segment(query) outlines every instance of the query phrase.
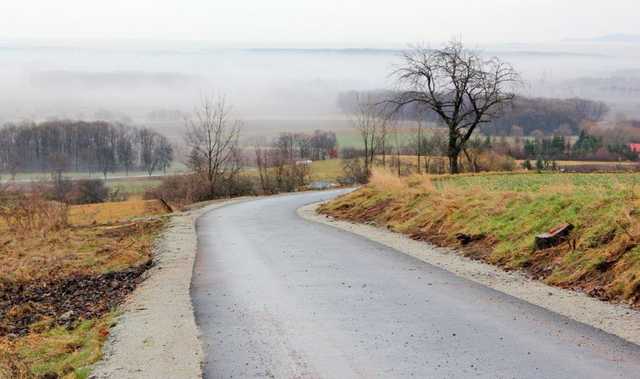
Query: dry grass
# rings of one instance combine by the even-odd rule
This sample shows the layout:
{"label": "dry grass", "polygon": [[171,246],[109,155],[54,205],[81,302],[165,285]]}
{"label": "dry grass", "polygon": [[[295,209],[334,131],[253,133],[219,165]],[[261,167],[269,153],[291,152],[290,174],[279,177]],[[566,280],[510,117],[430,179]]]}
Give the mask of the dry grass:
{"label": "dry grass", "polygon": [[[325,205],[320,211],[344,219],[372,222],[412,236],[446,246],[459,246],[457,234],[484,236],[479,242],[464,247],[464,252],[470,256],[509,269],[524,270],[532,276],[557,286],[580,289],[601,299],[621,301],[640,306],[640,194],[640,174],[490,174],[429,177],[416,175],[402,180],[404,185],[386,173],[376,173],[370,185]],[[568,221],[576,226],[573,236],[575,244],[566,243],[554,248],[537,252],[532,249],[535,235]]]}
{"label": "dry grass", "polygon": [[[86,275],[91,276],[124,270],[146,264],[152,258],[152,246],[157,235],[164,225],[165,219],[157,216],[167,213],[161,204],[156,201],[134,200],[123,202],[72,206],[68,211],[68,223],[65,227],[49,228],[34,224],[38,233],[16,233],[9,222],[0,223],[0,290],[24,283],[48,283]],[[0,377],[35,377],[47,373],[55,373],[63,377],[87,377],[89,372],[87,366],[99,359],[102,343],[108,334],[108,325],[112,316],[107,314],[98,319],[86,320],[69,330],[65,328],[49,329],[56,324],[43,322],[30,328],[31,332],[24,337],[16,338],[0,337]],[[20,312],[29,312],[30,307],[21,307]]]}
{"label": "dry grass", "polygon": [[381,191],[395,191],[400,192],[406,190],[408,187],[408,183],[404,180],[386,169],[377,167],[372,169],[372,173],[370,179],[370,185],[376,188]]}
{"label": "dry grass", "polygon": [[25,193],[21,192],[15,192],[11,193],[3,193],[0,205],[0,227],[4,227],[6,233],[24,238],[26,237],[33,238],[37,235],[43,236],[50,232],[62,229],[68,226],[68,205],[61,203],[48,201],[42,197],[40,193],[36,192]]}
{"label": "dry grass", "polygon": [[69,220],[72,225],[78,225],[105,224],[115,223],[133,218],[165,214],[166,210],[158,200],[148,200],[132,199],[124,202],[120,202],[71,206],[69,213]]}

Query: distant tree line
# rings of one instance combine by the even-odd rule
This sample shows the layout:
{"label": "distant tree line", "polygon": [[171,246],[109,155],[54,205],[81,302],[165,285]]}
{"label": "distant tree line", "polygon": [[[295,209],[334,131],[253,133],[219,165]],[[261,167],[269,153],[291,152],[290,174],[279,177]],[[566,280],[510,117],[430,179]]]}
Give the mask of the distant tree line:
{"label": "distant tree line", "polygon": [[0,170],[14,177],[19,172],[43,172],[60,173],[68,171],[81,172],[100,172],[106,177],[111,172],[122,171],[143,170],[150,175],[156,171],[167,170],[174,158],[173,147],[165,136],[146,128],[140,128],[100,121],[93,122],[75,121],[48,121],[39,123],[6,124],[0,128]]}
{"label": "distant tree line", "polygon": [[287,152],[289,160],[324,160],[337,157],[337,138],[335,133],[331,131],[316,130],[312,133],[282,133],[271,143],[271,147],[280,151]]}
{"label": "distant tree line", "polygon": [[[569,135],[578,135],[584,123],[601,121],[610,111],[609,107],[603,102],[577,98],[563,99],[532,98],[521,96],[515,96],[511,104],[503,109],[501,115],[482,127],[482,134],[499,135],[532,135],[538,133],[546,135],[560,134]],[[338,106],[343,112],[351,114],[358,111],[358,99],[364,96],[370,98],[372,102],[384,107],[386,99],[394,97],[394,92],[380,90],[363,93],[352,91],[341,93],[338,97]],[[439,119],[436,114],[419,103],[413,103],[402,107],[395,114],[400,120],[419,121],[437,123]]]}
{"label": "distant tree line", "polygon": [[[591,135],[583,130],[576,141],[572,145],[571,141],[563,136],[557,136],[535,139],[529,139],[524,141],[521,157],[527,159],[533,159],[548,162],[558,160],[581,160],[614,161],[634,161],[638,159],[638,154],[632,150],[627,143],[609,139],[609,140],[599,136]],[[521,155],[516,151],[514,155]]]}

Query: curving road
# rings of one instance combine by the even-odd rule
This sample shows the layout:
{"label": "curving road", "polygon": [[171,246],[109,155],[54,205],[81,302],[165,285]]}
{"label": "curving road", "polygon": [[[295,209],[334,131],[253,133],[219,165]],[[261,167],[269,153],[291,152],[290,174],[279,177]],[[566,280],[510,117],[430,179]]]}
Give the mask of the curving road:
{"label": "curving road", "polygon": [[210,212],[198,220],[199,248],[192,285],[192,297],[205,355],[205,378],[402,378],[464,378],[471,377],[504,378],[640,378],[640,348],[615,337],[475,283],[358,236],[299,218],[295,210],[304,205],[337,196],[338,191],[319,193],[307,193],[268,198],[231,205]]}

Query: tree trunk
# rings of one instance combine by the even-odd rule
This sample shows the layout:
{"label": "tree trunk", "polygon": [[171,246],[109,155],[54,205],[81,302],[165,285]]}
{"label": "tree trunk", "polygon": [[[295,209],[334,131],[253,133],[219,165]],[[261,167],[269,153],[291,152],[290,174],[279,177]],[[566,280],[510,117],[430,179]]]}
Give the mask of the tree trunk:
{"label": "tree trunk", "polygon": [[458,145],[458,136],[455,129],[455,125],[449,125],[449,131],[448,152],[449,168],[450,174],[459,174],[459,164],[458,160],[459,160],[460,149]]}
{"label": "tree trunk", "polygon": [[448,154],[449,166],[449,170],[451,174],[457,174],[460,172],[459,169],[459,157],[460,151],[455,149],[454,150],[450,150]]}

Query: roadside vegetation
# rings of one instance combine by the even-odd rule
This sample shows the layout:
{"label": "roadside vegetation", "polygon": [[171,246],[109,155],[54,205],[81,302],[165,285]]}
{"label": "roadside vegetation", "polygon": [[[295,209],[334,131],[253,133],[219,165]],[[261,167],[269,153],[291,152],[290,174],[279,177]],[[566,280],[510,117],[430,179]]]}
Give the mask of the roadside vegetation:
{"label": "roadside vegetation", "polygon": [[[507,270],[522,270],[532,277],[552,285],[579,290],[601,299],[628,303],[640,307],[640,197],[640,174],[491,173],[475,175],[470,174],[433,176],[429,175],[417,175],[401,178],[387,171],[374,170],[370,183],[361,189],[323,205],[319,210],[323,214],[346,220],[370,223],[409,235],[412,239],[428,241],[440,246],[459,247],[466,256],[500,266]],[[560,245],[539,251],[534,250],[534,237],[564,223],[571,223],[575,228],[570,238]]]}
{"label": "roadside vegetation", "polygon": [[141,280],[144,272],[153,263],[152,248],[154,240],[165,224],[166,207],[159,202],[134,199],[124,201],[74,205],[50,199],[51,185],[46,192],[43,186],[34,185],[28,188],[10,189],[4,188],[0,197],[0,316],[0,377],[13,378],[84,378],[89,376],[89,366],[101,358],[101,346],[108,335],[119,305]]}

